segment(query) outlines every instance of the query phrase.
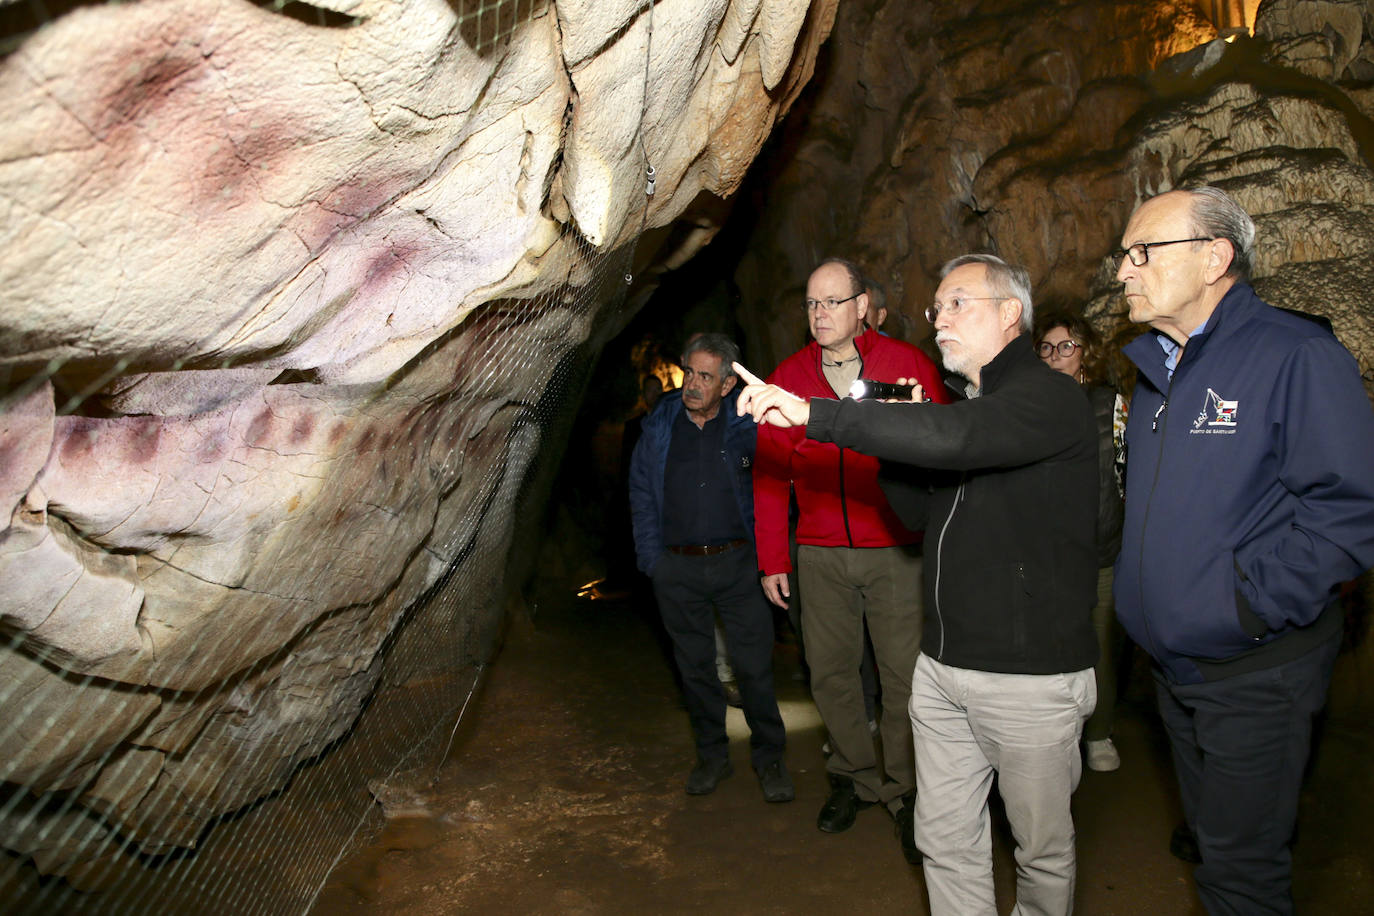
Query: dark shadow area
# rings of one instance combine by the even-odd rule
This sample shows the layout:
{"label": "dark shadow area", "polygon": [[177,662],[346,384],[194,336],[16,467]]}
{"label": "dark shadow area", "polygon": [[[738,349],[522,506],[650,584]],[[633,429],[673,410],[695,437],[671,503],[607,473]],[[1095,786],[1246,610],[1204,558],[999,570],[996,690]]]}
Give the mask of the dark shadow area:
{"label": "dark shadow area", "polygon": [[345,28],[358,24],[361,20],[351,15],[313,5],[303,0],[253,0],[258,6],[308,25],[329,28]]}
{"label": "dark shadow area", "polygon": [[547,7],[547,0],[448,0],[458,19],[459,32],[467,46],[480,56],[486,57],[499,48],[504,47],[518,27],[532,19]]}
{"label": "dark shadow area", "polygon": [[28,36],[42,26],[78,8],[86,6],[104,5],[107,0],[17,0],[0,6],[0,59],[16,50]]}

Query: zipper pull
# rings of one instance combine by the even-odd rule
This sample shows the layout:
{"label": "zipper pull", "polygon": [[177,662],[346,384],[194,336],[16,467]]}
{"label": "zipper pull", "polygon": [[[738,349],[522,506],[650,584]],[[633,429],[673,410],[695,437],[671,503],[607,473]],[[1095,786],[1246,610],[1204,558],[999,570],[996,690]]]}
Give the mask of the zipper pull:
{"label": "zipper pull", "polygon": [[1164,413],[1167,407],[1167,398],[1161,404],[1155,413],[1152,419],[1152,432],[1158,432],[1159,420]]}

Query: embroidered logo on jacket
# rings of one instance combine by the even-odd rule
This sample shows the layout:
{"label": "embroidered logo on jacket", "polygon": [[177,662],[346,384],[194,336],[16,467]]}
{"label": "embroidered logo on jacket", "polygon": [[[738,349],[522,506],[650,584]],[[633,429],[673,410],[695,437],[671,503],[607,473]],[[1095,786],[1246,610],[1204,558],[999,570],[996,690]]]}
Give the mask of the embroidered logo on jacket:
{"label": "embroidered logo on jacket", "polygon": [[1238,401],[1225,399],[1212,389],[1208,388],[1203,406],[1193,423],[1192,433],[1217,434],[1234,433],[1237,427]]}

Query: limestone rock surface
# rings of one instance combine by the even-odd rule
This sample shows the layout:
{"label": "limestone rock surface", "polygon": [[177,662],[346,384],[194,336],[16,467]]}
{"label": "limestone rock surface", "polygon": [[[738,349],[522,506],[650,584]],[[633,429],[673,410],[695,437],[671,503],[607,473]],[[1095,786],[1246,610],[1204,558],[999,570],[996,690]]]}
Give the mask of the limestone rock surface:
{"label": "limestone rock surface", "polygon": [[[502,610],[501,573],[521,489],[574,373],[624,293],[629,253],[645,231],[658,238],[701,197],[727,197],[805,81],[834,16],[834,0],[668,0],[598,3],[581,0],[330,0],[278,10],[237,0],[150,0],[79,6],[32,31],[0,39],[0,512],[0,704],[0,776],[12,789],[0,813],[6,845],[47,873],[74,874],[100,851],[91,837],[118,837],[119,849],[156,855],[196,846],[207,824],[287,785],[296,769],[346,733],[383,678],[387,649],[419,599],[453,576],[489,585],[462,614],[490,623]],[[672,251],[640,250],[635,264],[685,257],[711,237],[707,230]]]}

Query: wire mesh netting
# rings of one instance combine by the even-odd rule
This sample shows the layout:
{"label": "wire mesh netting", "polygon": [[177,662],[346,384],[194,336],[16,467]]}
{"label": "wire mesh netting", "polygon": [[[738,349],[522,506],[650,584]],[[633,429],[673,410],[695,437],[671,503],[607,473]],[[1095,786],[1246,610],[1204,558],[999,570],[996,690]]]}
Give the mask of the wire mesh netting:
{"label": "wire mesh netting", "polygon": [[[622,317],[634,245],[593,246],[568,223],[543,244],[538,276],[496,295],[435,280],[472,240],[452,237],[438,256],[411,229],[446,235],[440,211],[393,192],[365,202],[313,241],[284,284],[264,283],[261,326],[288,326],[269,347],[235,338],[232,316],[195,339],[130,346],[111,330],[139,306],[139,266],[133,254],[122,271],[129,293],[114,292],[100,316],[51,333],[37,317],[42,289],[9,276],[0,330],[0,489],[11,517],[0,541],[0,830],[5,847],[0,893],[9,912],[307,912],[335,863],[434,782],[499,636],[507,600],[530,570],[548,491],[596,350]],[[542,0],[455,0],[449,6],[462,55],[494,61],[546,5]],[[25,52],[82,3],[20,0],[0,4],[0,76],[31,86],[48,59]],[[166,194],[157,205],[178,220],[194,289],[194,249],[234,209]],[[36,217],[0,154],[4,246],[38,246],[46,213]],[[307,36],[355,26],[354,3],[275,3],[258,6],[294,18]],[[312,313],[301,319],[274,304],[313,270]],[[358,268],[356,239],[380,223],[384,252]],[[153,132],[148,107],[119,111],[120,126]],[[640,194],[622,219],[642,232],[647,199]],[[336,272],[355,271],[343,289],[330,288],[330,250]],[[385,309],[351,310],[367,294]],[[230,137],[236,156],[246,158],[243,137]],[[512,158],[524,169],[532,153],[516,149]],[[318,208],[336,213],[343,191]],[[272,175],[254,177],[263,198]],[[71,259],[95,256],[70,245]],[[80,181],[63,192],[80,199]]]}

